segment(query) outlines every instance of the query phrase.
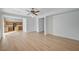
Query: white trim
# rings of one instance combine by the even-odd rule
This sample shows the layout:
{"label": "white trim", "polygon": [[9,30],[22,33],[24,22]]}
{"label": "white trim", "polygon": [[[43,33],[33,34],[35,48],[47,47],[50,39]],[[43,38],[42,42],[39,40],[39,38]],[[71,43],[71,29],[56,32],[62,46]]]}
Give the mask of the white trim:
{"label": "white trim", "polygon": [[70,37],[58,34],[53,33],[52,35],[58,36],[61,37],[70,39],[74,40],[78,40],[79,42],[79,39],[72,37]]}

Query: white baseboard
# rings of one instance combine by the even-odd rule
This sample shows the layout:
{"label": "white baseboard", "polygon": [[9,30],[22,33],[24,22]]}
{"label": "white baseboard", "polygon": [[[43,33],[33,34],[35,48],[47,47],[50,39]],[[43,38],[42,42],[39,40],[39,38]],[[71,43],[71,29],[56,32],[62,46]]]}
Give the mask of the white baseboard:
{"label": "white baseboard", "polygon": [[60,37],[70,39],[79,41],[79,39],[74,37],[67,36],[54,33],[47,33],[44,35],[51,34],[49,35],[54,35]]}
{"label": "white baseboard", "polygon": [[76,37],[71,37],[58,34],[53,33],[52,35],[58,36],[61,37],[70,39],[74,40],[78,40],[79,42],[79,39],[75,38]]}

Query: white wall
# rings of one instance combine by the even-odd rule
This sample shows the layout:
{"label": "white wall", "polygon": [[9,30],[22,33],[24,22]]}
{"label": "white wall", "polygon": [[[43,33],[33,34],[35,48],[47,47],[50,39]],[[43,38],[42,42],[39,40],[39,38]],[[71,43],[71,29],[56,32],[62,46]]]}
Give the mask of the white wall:
{"label": "white wall", "polygon": [[54,16],[53,17],[53,32],[51,32],[51,33],[56,35],[70,38],[79,40],[79,11],[73,11],[75,12],[70,12],[58,15]]}
{"label": "white wall", "polygon": [[23,18],[23,32],[27,32],[27,18]]}
{"label": "white wall", "polygon": [[27,32],[31,32],[36,31],[36,18],[28,17],[27,18]]}
{"label": "white wall", "polygon": [[36,21],[37,23],[37,18],[35,17],[33,18],[34,22],[34,30],[36,33],[37,29],[37,25]]}
{"label": "white wall", "polygon": [[46,19],[46,31],[49,35],[50,34],[53,32],[53,16],[47,16]]}

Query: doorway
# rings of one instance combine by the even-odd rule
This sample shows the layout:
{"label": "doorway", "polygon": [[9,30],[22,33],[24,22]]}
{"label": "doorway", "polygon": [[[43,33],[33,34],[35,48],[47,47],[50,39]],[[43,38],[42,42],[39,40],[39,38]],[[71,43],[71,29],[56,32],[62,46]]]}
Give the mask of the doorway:
{"label": "doorway", "polygon": [[44,18],[39,18],[39,32],[44,32]]}
{"label": "doorway", "polygon": [[16,19],[8,18],[4,18],[4,33],[8,33],[18,31],[16,32],[20,31],[23,31],[23,24],[22,19]]}

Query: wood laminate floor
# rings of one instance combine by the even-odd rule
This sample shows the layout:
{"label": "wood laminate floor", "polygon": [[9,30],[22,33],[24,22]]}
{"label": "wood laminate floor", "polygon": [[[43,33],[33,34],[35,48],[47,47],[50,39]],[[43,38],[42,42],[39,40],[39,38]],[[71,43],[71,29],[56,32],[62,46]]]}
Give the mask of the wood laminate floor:
{"label": "wood laminate floor", "polygon": [[59,37],[51,35],[45,35],[42,33],[38,33],[34,32],[28,33],[18,32],[14,32],[6,35],[6,39],[1,40],[0,43],[0,50],[3,51],[75,51],[73,50],[78,51],[79,51],[79,41],[77,41],[69,39]]}

